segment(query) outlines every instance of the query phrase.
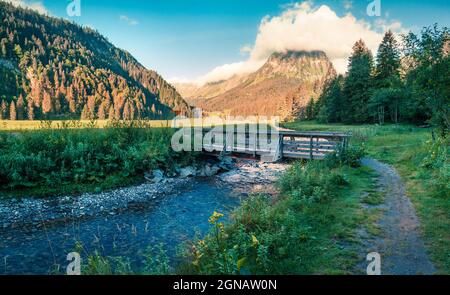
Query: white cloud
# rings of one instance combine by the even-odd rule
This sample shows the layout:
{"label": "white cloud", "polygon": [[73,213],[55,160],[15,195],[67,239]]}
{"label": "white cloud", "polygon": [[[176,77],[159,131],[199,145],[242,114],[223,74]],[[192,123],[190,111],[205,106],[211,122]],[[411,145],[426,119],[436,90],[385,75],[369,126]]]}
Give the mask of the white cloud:
{"label": "white cloud", "polygon": [[129,17],[125,15],[121,15],[120,14],[119,19],[122,21],[126,22],[128,25],[133,26],[138,25],[139,23],[138,21]]}
{"label": "white cloud", "polygon": [[252,49],[251,45],[245,45],[240,48],[240,53],[241,55],[245,55],[251,52],[252,50]]}
{"label": "white cloud", "polygon": [[394,22],[390,23],[385,20],[379,20],[373,24],[357,19],[350,13],[340,17],[328,6],[324,5],[314,8],[311,1],[289,5],[279,16],[266,16],[262,19],[254,45],[242,47],[244,51],[250,53],[247,60],[220,66],[215,68],[207,74],[197,79],[196,82],[200,84],[226,79],[238,74],[242,74],[255,71],[263,64],[272,53],[290,50],[321,50],[326,53],[339,73],[344,73],[347,69],[348,59],[351,54],[354,43],[359,39],[363,39],[368,47],[375,54],[382,39],[384,30],[391,29],[395,32],[403,31],[401,22]]}
{"label": "white cloud", "polygon": [[48,10],[47,10],[42,2],[43,1],[25,0],[2,0],[2,1],[11,3],[16,6],[33,9],[34,10],[42,14],[49,14]]}
{"label": "white cloud", "polygon": [[245,61],[222,65],[215,68],[211,71],[205,75],[198,78],[196,83],[202,85],[206,83],[224,80],[230,78],[235,75],[239,75],[253,72],[257,70],[264,64],[266,60],[254,60],[250,58],[249,60]]}

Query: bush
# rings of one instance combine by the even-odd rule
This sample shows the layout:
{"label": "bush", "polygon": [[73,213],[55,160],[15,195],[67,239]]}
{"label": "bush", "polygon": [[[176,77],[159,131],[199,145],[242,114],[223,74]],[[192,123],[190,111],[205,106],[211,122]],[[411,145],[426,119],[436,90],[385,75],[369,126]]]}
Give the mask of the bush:
{"label": "bush", "polygon": [[326,163],[331,167],[335,167],[345,165],[356,168],[356,167],[360,167],[361,163],[361,159],[365,157],[367,154],[364,144],[358,145],[350,145],[344,148],[340,147],[336,152],[331,154],[326,157]]}
{"label": "bush", "polygon": [[16,189],[47,187],[63,187],[67,185],[84,185],[89,184],[102,186],[109,182],[114,183],[120,183],[136,177],[142,177],[145,171],[159,168],[168,170],[179,164],[194,160],[190,154],[173,153],[170,144],[173,130],[166,128],[149,128],[145,122],[111,122],[106,129],[97,129],[93,123],[91,128],[79,129],[74,125],[66,124],[57,129],[51,129],[44,126],[38,131],[25,131],[17,134],[3,133],[0,139],[0,186],[4,189]]}
{"label": "bush", "polygon": [[190,274],[273,274],[312,273],[311,266],[317,257],[317,253],[324,238],[319,239],[318,236],[326,236],[326,231],[335,232],[329,228],[334,225],[335,214],[328,211],[331,201],[340,195],[342,186],[348,184],[341,169],[331,169],[323,162],[311,162],[304,164],[299,162],[291,167],[281,178],[278,184],[280,191],[280,196],[275,200],[265,195],[255,195],[245,200],[242,204],[233,214],[233,222],[227,226],[222,220],[223,215],[217,212],[210,218],[211,232],[202,240],[196,241],[186,254],[190,263],[184,267],[184,272]]}
{"label": "bush", "polygon": [[450,194],[450,168],[448,143],[448,139],[442,137],[438,137],[435,141],[428,141],[427,144],[429,146],[428,155],[423,159],[422,163],[422,167],[427,170],[428,173],[432,174],[432,178],[431,183],[433,187],[435,194],[444,197],[448,197]]}
{"label": "bush", "polygon": [[295,198],[304,200],[310,202],[322,202],[334,196],[339,186],[347,183],[344,178],[340,173],[335,171],[324,173],[326,167],[326,163],[308,162],[307,164],[297,163],[286,172],[280,180],[278,184],[281,193],[285,195],[290,194]]}

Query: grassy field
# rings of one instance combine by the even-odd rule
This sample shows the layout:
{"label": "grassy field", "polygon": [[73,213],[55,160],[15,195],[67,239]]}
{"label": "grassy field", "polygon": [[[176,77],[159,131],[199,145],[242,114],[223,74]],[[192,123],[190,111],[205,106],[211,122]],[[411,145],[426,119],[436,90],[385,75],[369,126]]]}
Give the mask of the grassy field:
{"label": "grassy field", "polygon": [[[0,130],[6,131],[37,130],[44,128],[51,128],[55,129],[60,128],[89,128],[93,127],[98,128],[105,128],[110,121],[106,120],[97,120],[93,121],[85,120],[78,120],[56,121],[10,121],[0,120]],[[170,126],[172,121],[162,120],[147,121],[153,127],[165,127]]]}
{"label": "grassy field", "polygon": [[172,150],[171,139],[174,131],[170,128],[156,128],[144,122],[114,122],[101,129],[91,125],[81,128],[66,126],[56,129],[49,126],[42,126],[36,130],[23,130],[19,132],[12,132],[4,131],[0,132],[0,197],[45,196],[76,194],[93,191],[98,192],[120,186],[125,186],[144,180],[144,174],[156,169],[171,171],[182,165],[188,165],[196,156],[192,153],[177,153]]}
{"label": "grassy field", "polygon": [[[394,166],[400,174],[406,186],[407,192],[415,207],[421,222],[423,236],[433,262],[441,273],[450,274],[450,199],[449,190],[450,176],[448,172],[448,149],[440,152],[440,156],[445,158],[446,166],[439,169],[427,166],[427,161],[435,161],[429,157],[438,157],[438,152],[433,150],[431,129],[418,128],[414,126],[404,125],[398,125],[376,126],[372,125],[350,126],[335,124],[325,125],[312,122],[287,123],[284,127],[299,130],[332,131],[339,131],[352,132],[354,136],[353,140],[366,145],[369,156]],[[448,141],[443,144],[448,146]]]}
{"label": "grassy field", "polygon": [[[38,121],[20,121],[0,120],[0,131],[15,131],[38,130],[43,128],[48,129],[54,129],[69,128],[73,129],[92,128],[98,128],[100,129],[108,127],[112,121],[106,120],[82,120]],[[225,121],[219,117],[206,117],[201,120],[197,119],[180,119],[175,121],[173,120],[141,120],[151,127],[158,128],[177,126],[182,127],[189,126],[202,126],[207,127],[227,125],[235,125],[248,124],[249,122],[245,120],[233,120]],[[253,124],[256,122],[250,122]]]}

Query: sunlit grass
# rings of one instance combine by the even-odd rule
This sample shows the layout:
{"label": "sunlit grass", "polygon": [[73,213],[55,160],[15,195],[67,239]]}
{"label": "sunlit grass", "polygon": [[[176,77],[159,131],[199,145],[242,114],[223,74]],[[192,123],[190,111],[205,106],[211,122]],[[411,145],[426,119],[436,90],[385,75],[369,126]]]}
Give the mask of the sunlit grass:
{"label": "sunlit grass", "polygon": [[422,167],[423,160],[429,153],[429,142],[432,138],[432,129],[420,128],[410,125],[388,125],[384,126],[368,125],[318,124],[314,122],[295,122],[286,124],[285,127],[298,130],[335,131],[352,132],[354,136],[353,141],[364,142],[371,157],[394,166],[401,176],[405,184],[408,196],[411,198],[421,222],[421,230],[430,255],[439,272],[450,275],[450,196],[435,190],[432,183],[434,176],[432,170]]}

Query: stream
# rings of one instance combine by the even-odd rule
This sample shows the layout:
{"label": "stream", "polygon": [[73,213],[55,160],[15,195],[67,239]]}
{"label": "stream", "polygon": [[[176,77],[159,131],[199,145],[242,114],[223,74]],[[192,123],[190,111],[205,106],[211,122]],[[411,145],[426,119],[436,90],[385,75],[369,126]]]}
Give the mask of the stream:
{"label": "stream", "polygon": [[[106,194],[82,196],[73,200],[65,198],[67,202],[50,200],[26,200],[16,201],[10,204],[0,204],[0,221],[4,221],[6,214],[18,216],[13,222],[0,225],[0,274],[41,274],[64,273],[68,263],[66,259],[68,253],[75,251],[77,243],[81,243],[85,253],[80,253],[83,259],[97,251],[103,256],[114,257],[126,257],[134,268],[141,267],[144,259],[143,254],[151,247],[162,245],[173,268],[179,261],[178,251],[188,242],[207,233],[210,227],[208,220],[214,211],[225,213],[225,220],[229,219],[230,212],[235,208],[253,191],[273,183],[286,167],[282,164],[265,164],[242,162],[232,171],[208,178],[193,178],[176,180],[171,185],[171,191],[164,191],[153,184],[149,184],[117,190]],[[103,200],[103,204],[108,204],[108,196],[112,200],[127,195],[127,205],[121,208],[95,208],[91,215],[78,212],[80,199],[85,203],[89,200]],[[41,209],[28,211],[29,207]]]}

